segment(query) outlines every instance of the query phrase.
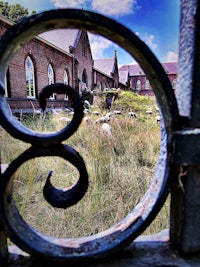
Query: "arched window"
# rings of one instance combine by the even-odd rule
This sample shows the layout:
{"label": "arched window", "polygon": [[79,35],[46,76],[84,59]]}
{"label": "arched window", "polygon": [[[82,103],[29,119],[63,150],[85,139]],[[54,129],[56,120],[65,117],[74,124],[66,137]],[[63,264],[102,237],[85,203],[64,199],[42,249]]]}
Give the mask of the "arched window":
{"label": "arched window", "polygon": [[[48,83],[49,85],[54,84],[54,73],[53,68],[51,64],[49,64],[48,67]],[[54,94],[52,95],[51,95],[49,99],[55,99],[55,94]]]}
{"label": "arched window", "polygon": [[95,70],[94,73],[94,84],[97,84],[97,74]]}
{"label": "arched window", "polygon": [[172,84],[172,88],[175,89],[176,87],[176,79],[173,79]]}
{"label": "arched window", "polygon": [[136,87],[137,90],[140,90],[141,88],[141,81],[139,80],[137,80]]}
{"label": "arched window", "polygon": [[87,77],[85,69],[82,74],[82,81],[86,86],[87,84]]}
{"label": "arched window", "polygon": [[51,64],[49,64],[48,67],[48,83],[49,85],[54,83],[54,72]]}
{"label": "arched window", "polygon": [[30,57],[28,56],[25,61],[25,66],[26,82],[27,98],[35,98],[36,95],[35,90],[35,82],[34,67],[33,63]]}
{"label": "arched window", "polygon": [[100,82],[99,81],[97,85],[97,89],[100,93],[102,90],[102,83]]}
{"label": "arched window", "polygon": [[150,85],[148,78],[145,83],[145,89],[148,90],[149,88],[149,83]]}
{"label": "arched window", "polygon": [[85,33],[82,39],[82,55],[87,56],[87,52],[86,41],[86,36]]}
{"label": "arched window", "polygon": [[[64,70],[64,78],[63,76],[64,80],[64,84],[67,85],[69,84],[69,79],[68,74],[66,70]],[[66,94],[64,99],[67,100],[68,100],[68,96]]]}
{"label": "arched window", "polygon": [[102,87],[103,89],[102,84],[102,82],[100,82],[100,86],[99,87],[101,93],[102,91]]}
{"label": "arched window", "polygon": [[8,80],[7,74],[7,72],[4,78],[4,85],[5,93],[5,97],[8,97],[8,85],[7,87],[8,83],[7,80],[8,82],[7,78]]}
{"label": "arched window", "polygon": [[66,70],[64,70],[64,84],[67,85],[69,84],[69,79],[68,74]]}
{"label": "arched window", "polygon": [[80,89],[82,93],[86,91],[87,89],[87,76],[85,68],[82,73],[82,79],[81,77],[80,87],[81,85]]}

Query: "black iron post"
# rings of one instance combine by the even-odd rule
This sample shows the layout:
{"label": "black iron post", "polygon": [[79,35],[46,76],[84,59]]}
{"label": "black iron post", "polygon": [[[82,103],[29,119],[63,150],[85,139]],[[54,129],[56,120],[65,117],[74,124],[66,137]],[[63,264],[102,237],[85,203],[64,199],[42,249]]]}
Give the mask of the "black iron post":
{"label": "black iron post", "polygon": [[172,178],[171,207],[171,222],[170,226],[171,240],[171,244],[173,248],[177,249],[184,254],[190,254],[198,253],[200,250],[200,191],[200,108],[200,1],[196,0],[187,1],[182,0],[181,7],[180,43],[179,48],[179,65],[178,82],[176,92],[180,115],[184,118],[184,122],[180,131],[175,134],[175,167],[177,172],[177,176]]}

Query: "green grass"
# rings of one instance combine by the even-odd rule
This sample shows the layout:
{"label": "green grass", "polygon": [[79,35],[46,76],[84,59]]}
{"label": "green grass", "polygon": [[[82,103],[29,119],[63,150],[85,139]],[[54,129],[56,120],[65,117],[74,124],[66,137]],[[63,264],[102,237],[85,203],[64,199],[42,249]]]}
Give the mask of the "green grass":
{"label": "green grass", "polygon": [[[160,128],[155,119],[156,114],[149,116],[145,115],[145,110],[151,108],[155,110],[156,104],[154,98],[150,98],[140,97],[134,94],[130,95],[130,92],[121,92],[118,100],[113,108],[119,109],[123,110],[123,115],[111,117],[112,136],[109,138],[102,134],[100,126],[93,123],[96,117],[91,115],[92,123],[82,123],[77,132],[65,142],[74,148],[81,154],[85,161],[89,175],[89,188],[83,199],[76,205],[71,207],[66,210],[54,209],[43,199],[42,190],[49,170],[53,170],[52,183],[59,188],[65,188],[72,185],[78,178],[78,172],[74,167],[64,160],[58,157],[50,157],[36,158],[27,162],[21,166],[15,174],[14,189],[14,197],[21,214],[29,224],[45,234],[60,237],[74,237],[90,235],[106,229],[125,217],[139,202],[147,190],[151,182],[155,169],[158,158],[160,143]],[[3,163],[9,163],[25,150],[29,145],[12,138],[3,130],[2,135],[3,144],[2,153]],[[53,131],[61,129],[64,125],[64,122],[59,122],[58,118],[47,116],[44,121],[39,118],[28,118],[24,119],[23,123],[36,130],[41,131]],[[145,233],[156,233],[163,229],[168,227],[168,220],[169,212],[168,203],[166,203],[161,212]],[[137,112],[137,119],[128,118],[127,112],[131,110]],[[93,109],[98,109],[98,106],[94,106]],[[102,113],[107,112],[102,109]]]}

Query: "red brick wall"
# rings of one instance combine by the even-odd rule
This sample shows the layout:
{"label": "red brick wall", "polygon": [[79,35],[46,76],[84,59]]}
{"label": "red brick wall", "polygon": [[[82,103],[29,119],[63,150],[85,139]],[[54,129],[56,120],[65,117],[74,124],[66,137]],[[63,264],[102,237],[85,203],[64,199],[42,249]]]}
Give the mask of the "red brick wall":
{"label": "red brick wall", "polygon": [[[145,88],[145,84],[147,79],[145,75],[141,75],[136,76],[132,76],[130,79],[132,86],[131,84],[131,89],[137,92],[141,95],[146,95],[153,96],[154,94],[154,93],[150,84],[149,85],[149,89],[147,89]],[[173,84],[173,80],[176,79],[177,79],[177,74],[168,74],[168,77],[171,83],[172,84]],[[136,88],[137,80],[140,80],[141,82],[141,89],[138,91]],[[173,89],[175,89],[174,87]]]}
{"label": "red brick wall", "polygon": [[[84,32],[83,31],[80,37],[80,40],[77,46],[76,50],[74,54],[75,58],[78,59],[78,78],[81,82],[82,80],[82,75],[84,70],[86,71],[87,81],[87,87],[90,87],[88,88],[93,89],[93,60],[90,48],[90,46],[87,34]],[[86,55],[83,55],[82,52],[82,41],[85,34],[86,47],[87,47]],[[79,84],[79,89],[81,89],[81,84]]]}
{"label": "red brick wall", "polygon": [[108,77],[109,76],[104,75],[100,72],[96,71],[96,78],[97,82],[96,87],[98,89],[100,89],[100,82],[101,84],[101,88],[102,92],[105,88],[113,88],[114,85],[113,82],[112,78]]}
{"label": "red brick wall", "polygon": [[[26,91],[25,68],[25,59],[29,55],[33,62],[35,70],[36,98],[40,92],[48,83],[48,78],[47,70],[49,62],[52,66],[54,71],[55,77],[54,76],[55,82],[63,82],[64,74],[64,70],[67,69],[69,74],[69,82],[71,85],[72,79],[69,73],[72,73],[72,57],[65,55],[57,50],[43,43],[36,39],[35,39],[25,45],[22,49],[20,49],[10,62],[9,67],[10,85],[11,97],[16,98],[26,98]],[[60,97],[57,98],[60,99]]]}

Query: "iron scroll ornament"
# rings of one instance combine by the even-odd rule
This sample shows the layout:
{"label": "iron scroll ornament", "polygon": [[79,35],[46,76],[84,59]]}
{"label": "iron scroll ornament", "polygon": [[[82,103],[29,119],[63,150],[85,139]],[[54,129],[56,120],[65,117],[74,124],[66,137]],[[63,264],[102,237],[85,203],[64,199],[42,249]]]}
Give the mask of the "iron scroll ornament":
{"label": "iron scroll ornament", "polygon": [[66,129],[63,129],[61,132],[47,135],[34,132],[11,119],[9,115],[6,101],[4,95],[3,83],[8,64],[18,49],[37,35],[45,31],[62,28],[77,28],[101,35],[116,43],[127,51],[131,55],[135,58],[142,68],[150,81],[163,116],[165,132],[161,141],[161,149],[156,171],[154,177],[150,186],[140,203],[122,220],[108,229],[95,235],[77,238],[63,239],[48,237],[31,228],[20,216],[12,200],[10,186],[11,176],[21,163],[19,158],[9,166],[3,177],[0,187],[1,190],[0,207],[2,222],[5,227],[6,234],[13,240],[13,242],[25,251],[36,257],[41,257],[49,260],[61,262],[80,262],[84,260],[90,260],[99,259],[110,255],[122,249],[129,244],[150,224],[157,214],[164,203],[169,192],[171,172],[171,162],[173,154],[172,144],[173,130],[178,128],[180,119],[174,94],[169,80],[163,68],[151,51],[132,31],[115,21],[99,14],[87,11],[74,9],[61,9],[48,11],[28,17],[24,19],[9,29],[4,35],[1,40],[0,47],[0,69],[1,77],[0,100],[0,120],[3,127],[14,137],[25,141],[32,144],[32,152],[35,157],[47,155],[50,147],[55,146],[60,146],[61,151],[63,148],[61,142],[67,138]]}

